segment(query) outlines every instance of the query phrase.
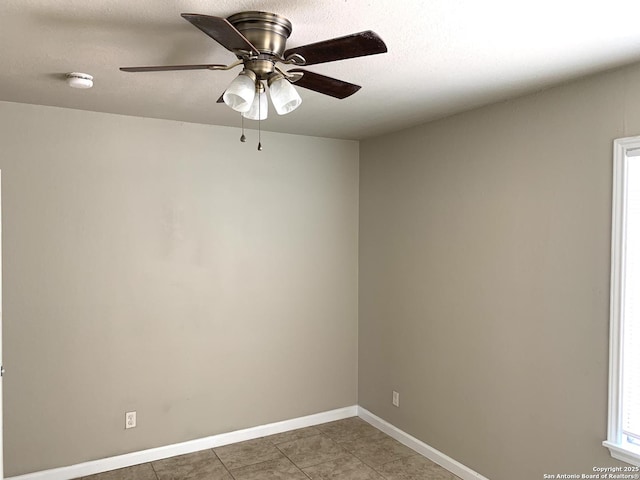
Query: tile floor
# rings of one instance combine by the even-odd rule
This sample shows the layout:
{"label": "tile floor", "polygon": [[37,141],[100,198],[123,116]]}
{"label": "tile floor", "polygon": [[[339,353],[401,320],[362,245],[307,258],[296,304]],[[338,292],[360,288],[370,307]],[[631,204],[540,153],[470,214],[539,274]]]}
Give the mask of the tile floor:
{"label": "tile floor", "polygon": [[216,448],[86,477],[81,480],[310,480],[460,480],[456,476],[393,439],[357,417],[346,419]]}

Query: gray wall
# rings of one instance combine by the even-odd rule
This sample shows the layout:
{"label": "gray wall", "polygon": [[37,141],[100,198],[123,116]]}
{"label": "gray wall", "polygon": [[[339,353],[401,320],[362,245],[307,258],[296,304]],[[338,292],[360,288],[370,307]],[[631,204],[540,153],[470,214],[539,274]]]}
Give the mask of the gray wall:
{"label": "gray wall", "polygon": [[[493,480],[538,479],[545,473],[590,473],[594,466],[615,465],[601,443],[606,434],[610,219],[613,139],[640,133],[640,67],[634,66],[361,143],[360,148],[360,197],[358,201],[358,143],[265,133],[265,151],[258,154],[253,143],[238,143],[238,130],[0,102],[4,280],[5,459],[8,476],[191,439],[353,404],[359,381],[358,404]],[[138,410],[138,429],[123,431],[124,411]],[[393,388],[401,393],[400,409],[390,406]]]}
{"label": "gray wall", "polygon": [[[0,102],[4,280],[5,440],[5,471],[8,476],[86,461],[356,404],[357,348],[358,142],[263,133],[264,152],[255,151],[256,133],[250,131],[248,144],[238,142],[240,130]],[[124,431],[124,412],[137,410],[138,428]]]}
{"label": "gray wall", "polygon": [[[492,480],[541,479],[544,473],[591,473],[594,466],[615,465],[601,442],[606,438],[612,158],[612,139],[640,133],[640,67],[634,66],[361,143],[360,182],[359,404]],[[391,390],[400,391],[400,409],[391,405]]]}

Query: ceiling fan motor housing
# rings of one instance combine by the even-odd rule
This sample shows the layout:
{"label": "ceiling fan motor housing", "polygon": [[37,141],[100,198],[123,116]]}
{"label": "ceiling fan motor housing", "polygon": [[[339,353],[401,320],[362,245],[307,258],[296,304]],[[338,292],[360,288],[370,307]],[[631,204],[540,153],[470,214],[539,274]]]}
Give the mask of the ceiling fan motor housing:
{"label": "ceiling fan motor housing", "polygon": [[273,73],[275,60],[282,59],[286,46],[286,42],[292,31],[292,23],[284,17],[273,13],[254,11],[236,13],[226,19],[262,54],[256,59],[245,60],[245,66],[255,72],[260,79],[266,79],[269,74]]}

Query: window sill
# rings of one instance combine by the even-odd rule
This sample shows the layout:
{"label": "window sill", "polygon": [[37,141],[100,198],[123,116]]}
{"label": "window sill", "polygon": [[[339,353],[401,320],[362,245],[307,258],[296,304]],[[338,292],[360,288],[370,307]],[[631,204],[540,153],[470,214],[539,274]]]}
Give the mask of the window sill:
{"label": "window sill", "polygon": [[636,466],[640,466],[640,448],[625,448],[620,445],[612,443],[608,441],[604,441],[603,445],[608,448],[612,457],[630,464]]}

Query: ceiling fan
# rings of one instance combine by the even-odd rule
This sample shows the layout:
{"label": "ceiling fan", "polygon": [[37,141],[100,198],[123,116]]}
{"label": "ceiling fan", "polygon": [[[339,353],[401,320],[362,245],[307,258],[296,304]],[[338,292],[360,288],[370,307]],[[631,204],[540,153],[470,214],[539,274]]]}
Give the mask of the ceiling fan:
{"label": "ceiling fan", "polygon": [[277,64],[290,65],[296,67],[312,65],[387,52],[387,48],[383,40],[373,31],[366,31],[293,48],[285,49],[287,40],[292,31],[292,23],[278,14],[256,11],[236,13],[227,18],[196,14],[182,13],[182,17],[237,56],[237,61],[228,65],[212,64],[134,67],[123,67],[119,69],[128,72],[150,72],[180,70],[228,70],[243,64],[243,69],[218,100],[242,114],[243,118],[258,120],[266,119],[268,107],[265,82],[269,88],[271,99],[277,113],[281,115],[291,112],[301,104],[301,98],[291,84],[340,99],[346,98],[359,90],[361,86],[298,68],[284,70]]}

